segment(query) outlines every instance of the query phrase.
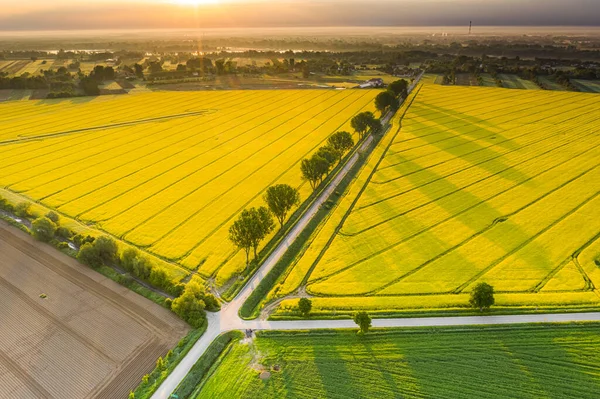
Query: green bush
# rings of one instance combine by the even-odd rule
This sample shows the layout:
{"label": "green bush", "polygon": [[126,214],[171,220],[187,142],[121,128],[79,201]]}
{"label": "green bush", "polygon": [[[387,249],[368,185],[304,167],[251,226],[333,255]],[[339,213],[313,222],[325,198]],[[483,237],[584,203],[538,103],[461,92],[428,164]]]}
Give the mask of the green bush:
{"label": "green bush", "polygon": [[95,238],[89,235],[85,236],[81,234],[78,234],[73,237],[73,242],[79,247],[83,246],[86,243],[93,243],[95,240]]}
{"label": "green bush", "polygon": [[127,271],[132,272],[133,270],[134,264],[137,258],[141,256],[141,255],[138,250],[137,250],[133,248],[126,248],[121,254],[120,259],[120,263],[123,268]]}
{"label": "green bush", "polygon": [[96,239],[93,244],[99,256],[102,263],[106,264],[110,264],[116,262],[118,258],[118,247],[116,243],[112,238],[105,236],[101,236]]}
{"label": "green bush", "polygon": [[205,289],[201,285],[194,281],[190,281],[186,286],[182,295],[172,301],[171,309],[184,320],[194,327],[198,327],[206,322],[206,316],[205,309],[212,311],[217,311],[220,307],[218,302],[212,294],[206,293]]}
{"label": "green bush", "polygon": [[14,212],[14,208],[5,198],[0,196],[0,209],[10,212]]}
{"label": "green bush", "polygon": [[81,263],[88,265],[92,267],[98,267],[102,266],[102,260],[96,248],[92,243],[87,242],[81,246],[78,253],[77,258]]}
{"label": "green bush", "polygon": [[51,211],[46,214],[47,215],[45,216],[57,225],[59,225],[60,219],[60,217],[56,212],[52,211]]}
{"label": "green bush", "polygon": [[69,239],[72,237],[73,233],[68,228],[61,226],[60,226],[56,229],[55,236],[58,237],[65,239]]}
{"label": "green bush", "polygon": [[31,204],[27,202],[22,202],[18,204],[17,204],[14,210],[15,215],[22,218],[28,218],[32,216],[31,211]]}
{"label": "green bush", "polygon": [[185,286],[182,284],[177,284],[171,280],[169,274],[165,268],[161,266],[155,265],[147,258],[142,255],[138,250],[131,248],[126,248],[121,254],[120,259],[120,263],[123,268],[138,278],[148,282],[152,285],[176,297],[181,295]]}
{"label": "green bush", "polygon": [[32,222],[32,226],[31,230],[34,237],[39,240],[44,242],[48,242],[53,239],[57,228],[56,224],[51,220],[47,217],[41,217],[36,219]]}

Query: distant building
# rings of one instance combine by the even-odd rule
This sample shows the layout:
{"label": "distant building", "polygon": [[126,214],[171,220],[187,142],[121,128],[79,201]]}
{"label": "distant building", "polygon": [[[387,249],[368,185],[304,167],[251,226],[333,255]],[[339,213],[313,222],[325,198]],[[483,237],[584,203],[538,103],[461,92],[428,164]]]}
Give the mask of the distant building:
{"label": "distant building", "polygon": [[374,78],[369,80],[364,83],[359,85],[359,88],[377,88],[384,87],[384,83],[382,78]]}

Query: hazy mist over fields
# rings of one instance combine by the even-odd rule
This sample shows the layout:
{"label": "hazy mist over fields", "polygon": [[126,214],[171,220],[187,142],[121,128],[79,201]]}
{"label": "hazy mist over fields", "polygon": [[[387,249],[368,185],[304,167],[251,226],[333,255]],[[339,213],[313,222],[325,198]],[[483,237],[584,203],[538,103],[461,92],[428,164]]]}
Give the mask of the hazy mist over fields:
{"label": "hazy mist over fields", "polygon": [[0,30],[10,31],[21,30],[117,29],[122,28],[144,29],[161,28],[193,28],[303,26],[452,26],[468,24],[469,19],[480,26],[597,26],[600,22],[600,6],[597,0],[530,0],[526,1],[506,0],[488,0],[485,4],[472,0],[381,0],[377,1],[355,0],[348,1],[332,0],[287,0],[283,1],[263,0],[138,0],[117,2],[113,0],[78,1],[66,0],[52,1],[29,0],[17,7],[5,7],[0,16]]}

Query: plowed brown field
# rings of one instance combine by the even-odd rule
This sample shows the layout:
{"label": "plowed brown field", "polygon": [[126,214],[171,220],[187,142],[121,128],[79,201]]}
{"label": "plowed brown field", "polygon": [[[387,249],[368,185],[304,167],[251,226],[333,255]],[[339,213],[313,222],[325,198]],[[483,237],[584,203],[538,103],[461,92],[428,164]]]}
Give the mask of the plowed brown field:
{"label": "plowed brown field", "polygon": [[38,243],[26,234],[0,221],[0,369],[0,397],[39,398],[126,398],[130,390],[134,389],[143,375],[151,371],[157,358],[167,353],[188,331],[189,327],[169,311],[124,288],[48,246]]}

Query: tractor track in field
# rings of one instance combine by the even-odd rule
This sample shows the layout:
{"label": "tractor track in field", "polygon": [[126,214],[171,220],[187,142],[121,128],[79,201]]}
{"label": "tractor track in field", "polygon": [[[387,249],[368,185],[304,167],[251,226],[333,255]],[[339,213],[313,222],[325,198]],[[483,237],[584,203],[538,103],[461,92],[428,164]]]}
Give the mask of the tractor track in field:
{"label": "tractor track in field", "polygon": [[32,136],[21,137],[17,139],[11,139],[0,141],[0,145],[19,143],[31,141],[35,141],[48,138],[64,136],[79,133],[84,133],[89,131],[110,129],[120,127],[133,126],[148,123],[160,122],[168,120],[196,116],[202,116],[214,111],[216,110],[204,110],[200,111],[190,112],[181,114],[164,116],[133,121],[123,122],[73,130]]}

